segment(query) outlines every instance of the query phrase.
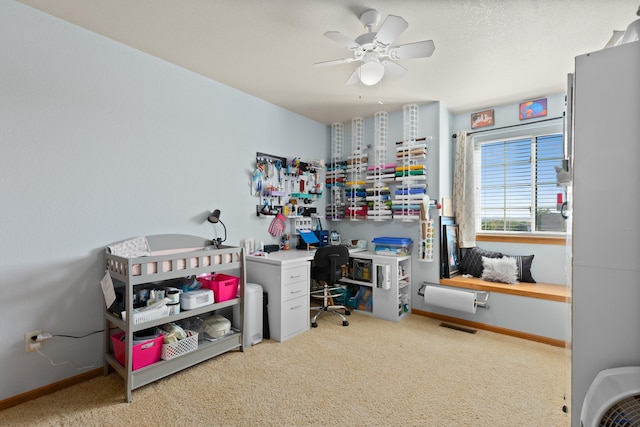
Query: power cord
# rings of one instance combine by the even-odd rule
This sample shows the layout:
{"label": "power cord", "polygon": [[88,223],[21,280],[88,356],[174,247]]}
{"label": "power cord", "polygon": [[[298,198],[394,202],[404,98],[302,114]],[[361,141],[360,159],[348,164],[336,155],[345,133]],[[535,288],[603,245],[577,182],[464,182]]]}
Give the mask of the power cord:
{"label": "power cord", "polygon": [[99,353],[94,362],[90,365],[80,367],[76,367],[73,363],[67,360],[66,361],[55,363],[50,357],[43,353],[38,349],[34,350],[39,354],[44,357],[49,361],[52,366],[58,366],[66,364],[70,365],[73,369],[78,370],[82,370],[90,368],[95,367],[99,360],[100,356],[102,356],[102,353]]}
{"label": "power cord", "polygon": [[[72,338],[77,339],[88,337],[88,336],[103,332],[105,330],[97,330],[84,335],[76,336],[72,335],[60,334],[56,334],[42,333],[31,337],[32,340],[38,342],[47,340],[54,337]],[[38,349],[36,349],[36,352],[47,359],[52,366],[58,366],[66,364],[70,365],[73,369],[78,370],[82,370],[90,368],[95,367],[99,360],[102,355],[102,352],[99,353],[93,363],[90,365],[79,367],[67,360],[62,362],[54,362],[50,357],[43,353]]]}
{"label": "power cord", "polygon": [[41,333],[37,335],[32,336],[31,339],[34,341],[38,342],[47,340],[54,337],[59,337],[72,338],[77,339],[84,338],[91,335],[103,332],[105,330],[97,330],[84,335],[79,336],[60,334]]}
{"label": "power cord", "polygon": [[52,338],[52,335],[48,333],[40,333],[40,334],[32,336],[31,339],[33,341],[37,342],[41,342],[49,339]]}

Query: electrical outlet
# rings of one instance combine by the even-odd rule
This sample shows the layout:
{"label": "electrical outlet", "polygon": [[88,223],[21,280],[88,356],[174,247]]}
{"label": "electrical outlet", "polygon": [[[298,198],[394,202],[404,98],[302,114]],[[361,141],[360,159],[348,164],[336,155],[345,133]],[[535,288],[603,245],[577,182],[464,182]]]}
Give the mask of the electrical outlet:
{"label": "electrical outlet", "polygon": [[25,351],[27,352],[31,352],[42,349],[43,343],[43,341],[38,342],[33,340],[32,341],[32,337],[42,333],[41,329],[35,331],[29,332],[24,334],[25,344]]}

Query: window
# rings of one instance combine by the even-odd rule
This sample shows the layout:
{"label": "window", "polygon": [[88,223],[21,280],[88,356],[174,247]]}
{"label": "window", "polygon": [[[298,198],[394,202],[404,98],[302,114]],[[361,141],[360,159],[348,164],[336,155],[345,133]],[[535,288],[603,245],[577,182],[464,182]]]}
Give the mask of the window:
{"label": "window", "polygon": [[476,186],[476,223],[478,232],[493,231],[501,232],[554,233],[565,233],[567,224],[557,209],[557,193],[564,193],[564,189],[557,187],[555,167],[561,165],[563,157],[563,136],[561,132],[549,133],[539,133],[535,136],[516,135],[512,132],[510,136],[501,138],[496,134],[475,138]]}

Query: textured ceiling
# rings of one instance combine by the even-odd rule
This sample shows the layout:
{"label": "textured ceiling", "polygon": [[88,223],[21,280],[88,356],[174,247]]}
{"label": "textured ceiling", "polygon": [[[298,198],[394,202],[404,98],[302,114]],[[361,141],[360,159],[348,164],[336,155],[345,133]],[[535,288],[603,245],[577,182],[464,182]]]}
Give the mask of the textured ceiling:
{"label": "textured ceiling", "polygon": [[[636,18],[637,0],[329,0],[20,0],[25,4],[305,116],[323,123],[346,122],[357,116],[367,117],[380,110],[392,111],[407,103],[423,103],[437,100],[455,114],[565,91],[566,74],[572,72],[575,56],[604,48],[614,30],[623,30]],[[324,31],[333,30],[354,38],[366,31],[358,19],[359,13],[370,8],[378,9],[383,19],[389,14],[402,16],[410,25],[395,44],[432,39],[437,47],[432,57],[398,61],[410,71],[400,80],[386,80],[377,86],[343,85],[357,63],[321,68],[312,67],[312,63],[350,56],[347,49],[323,36]]]}

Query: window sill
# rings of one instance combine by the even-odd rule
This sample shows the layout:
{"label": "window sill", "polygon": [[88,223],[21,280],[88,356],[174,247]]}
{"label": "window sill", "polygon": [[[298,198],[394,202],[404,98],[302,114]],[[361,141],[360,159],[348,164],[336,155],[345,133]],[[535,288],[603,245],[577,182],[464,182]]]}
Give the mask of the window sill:
{"label": "window sill", "polygon": [[543,236],[502,234],[476,234],[476,241],[512,243],[554,245],[566,246],[566,236]]}

